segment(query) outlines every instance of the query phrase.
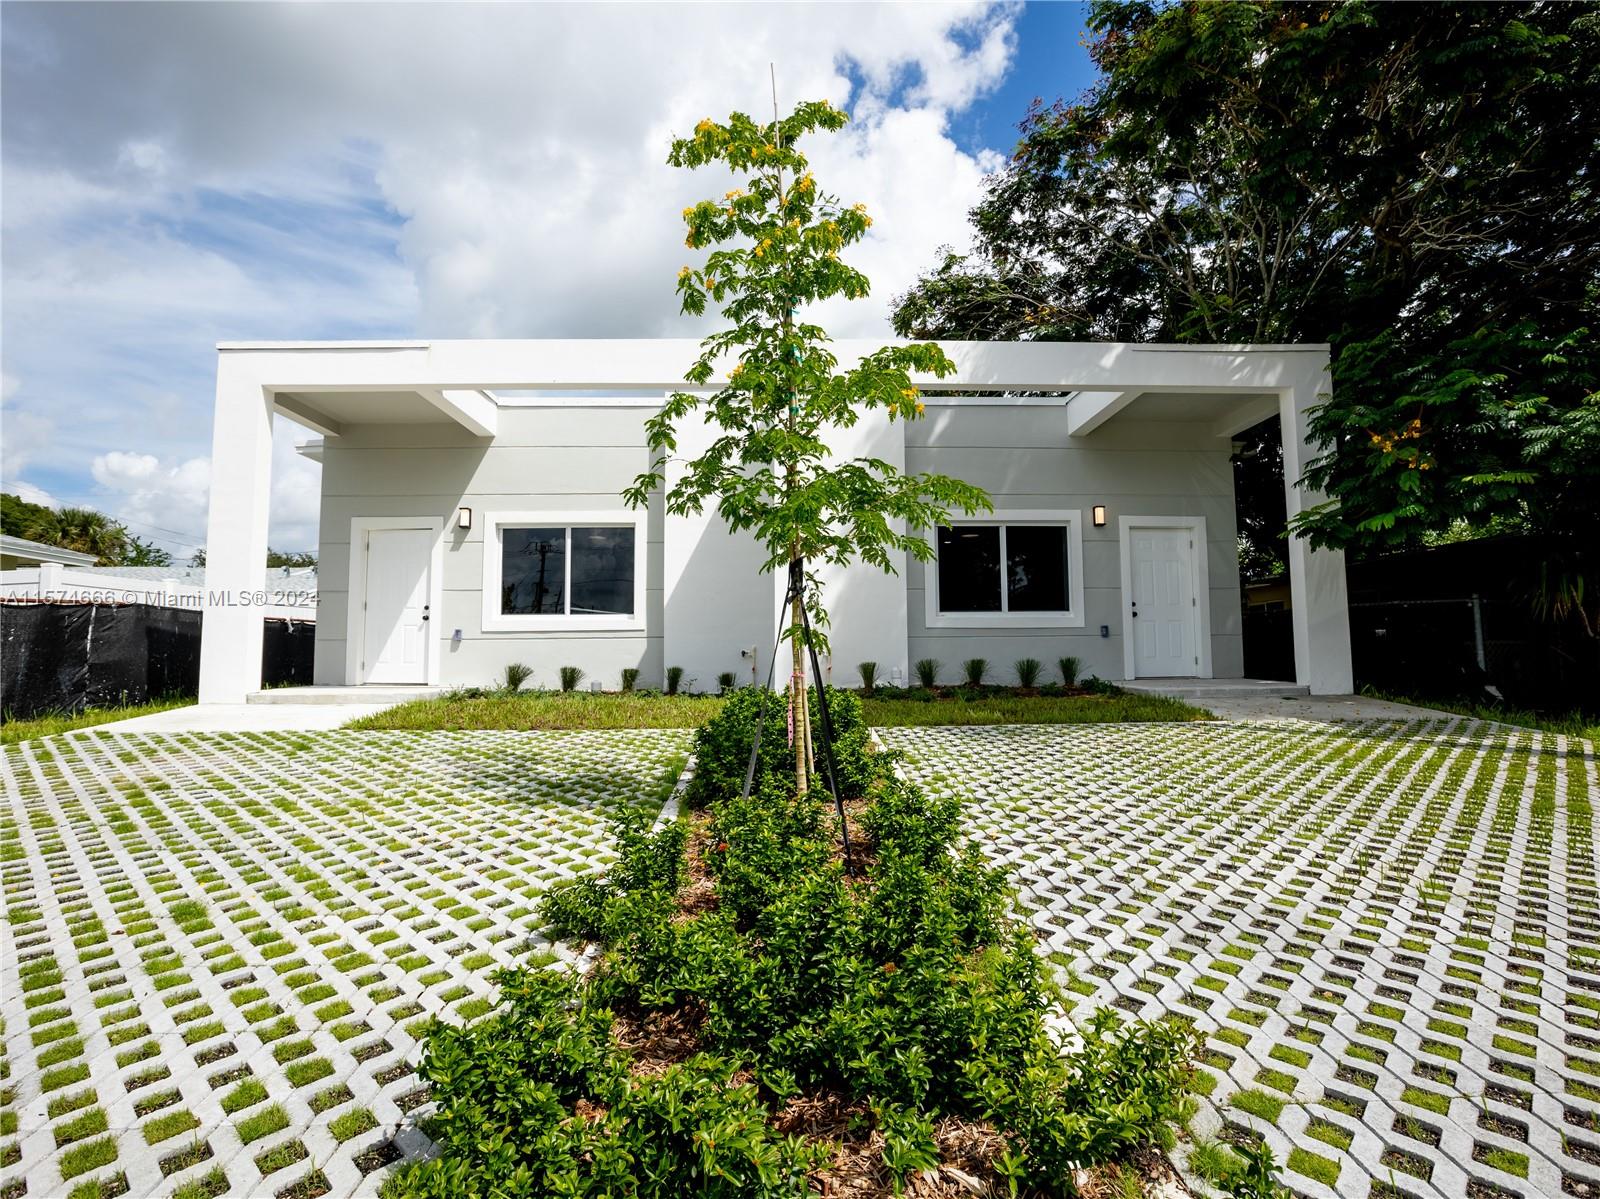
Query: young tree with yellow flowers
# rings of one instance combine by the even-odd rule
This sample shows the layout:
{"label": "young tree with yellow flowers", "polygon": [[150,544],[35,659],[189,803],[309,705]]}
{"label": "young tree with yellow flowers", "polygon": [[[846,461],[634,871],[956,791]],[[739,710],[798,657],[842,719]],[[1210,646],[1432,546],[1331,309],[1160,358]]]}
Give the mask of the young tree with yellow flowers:
{"label": "young tree with yellow flowers", "polygon": [[920,533],[945,521],[953,508],[969,514],[991,507],[984,491],[943,475],[904,473],[878,458],[835,459],[825,439],[830,428],[849,428],[867,409],[885,408],[891,420],[920,418],[925,408],[913,376],[945,377],[955,366],[935,343],[890,345],[843,366],[830,351],[826,330],[803,319],[805,306],[837,296],[860,300],[869,293],[868,279],[841,259],[841,252],[864,237],[872,222],[863,205],[848,206],[820,189],[796,143],[807,133],[840,130],[849,116],[825,101],[816,100],[769,124],[735,112],[722,124],[708,118],[670,147],[669,164],[690,169],[723,164],[743,185],[683,210],[689,249],[711,248],[701,267],[684,266],[676,284],[683,312],[699,315],[713,302],[732,325],[706,338],[685,380],[701,390],[673,393],[646,428],[655,463],[625,494],[630,505],[643,506],[664,481],[665,462],[676,447],[676,428],[690,414],[700,410],[719,434],[664,495],[669,514],[699,513],[712,504],[731,530],[750,530],[768,551],[764,571],[790,571],[793,674],[790,694],[797,788],[807,788],[806,615],[813,630],[824,618],[812,566],[862,561],[893,573],[901,553],[928,560],[934,552]]}

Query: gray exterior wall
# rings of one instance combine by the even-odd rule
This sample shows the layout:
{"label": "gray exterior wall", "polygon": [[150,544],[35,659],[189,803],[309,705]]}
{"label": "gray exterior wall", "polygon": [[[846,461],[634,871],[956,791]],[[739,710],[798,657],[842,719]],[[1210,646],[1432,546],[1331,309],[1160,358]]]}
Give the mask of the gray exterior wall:
{"label": "gray exterior wall", "polygon": [[[444,528],[442,610],[432,620],[443,685],[492,685],[510,662],[526,663],[535,670],[532,686],[555,687],[561,665],[577,665],[609,689],[616,689],[624,666],[641,669],[640,686],[660,685],[662,677],[662,515],[659,500],[649,507],[645,554],[647,632],[483,632],[482,611],[483,547],[487,514],[500,510],[628,512],[619,495],[649,464],[643,427],[650,411],[641,407],[502,407],[498,435],[491,444],[451,424],[353,426],[325,442],[323,461],[315,680],[320,684],[345,683],[352,517],[363,516],[411,516],[440,518]],[[473,527],[465,532],[454,527],[458,507],[474,509]],[[463,630],[459,644],[451,639],[455,628]]]}
{"label": "gray exterior wall", "polygon": [[[640,686],[660,686],[668,656],[710,690],[720,669],[750,676],[738,649],[759,643],[763,674],[772,633],[773,583],[759,578],[712,580],[739,563],[751,574],[760,554],[690,520],[664,520],[659,499],[649,507],[646,542],[646,632],[484,632],[482,625],[483,541],[488,514],[495,511],[626,511],[619,494],[650,464],[643,431],[648,408],[574,406],[501,409],[498,436],[491,444],[444,424],[357,426],[326,442],[323,454],[316,682],[345,683],[352,517],[407,516],[439,519],[444,527],[442,600],[433,626],[443,685],[491,685],[512,661],[534,667],[533,686],[555,686],[560,665],[578,665],[610,690],[625,666],[641,669]],[[1086,619],[1082,629],[927,628],[922,564],[909,560],[904,570],[905,624],[884,620],[881,653],[853,627],[850,653],[889,662],[939,658],[945,679],[956,680],[966,657],[989,658],[992,682],[1011,682],[1016,658],[1039,657],[1053,679],[1056,658],[1073,653],[1088,672],[1113,680],[1124,677],[1119,516],[1202,516],[1206,519],[1213,676],[1243,674],[1233,483],[1228,444],[1203,423],[1129,420],[1133,409],[1080,440],[1067,437],[1061,406],[932,405],[925,420],[893,426],[905,430],[905,470],[954,475],[987,489],[997,509],[1081,510]],[[663,606],[666,529],[687,542],[672,549],[678,592]],[[835,679],[853,686],[856,656],[839,657]],[[455,529],[455,511],[464,504],[475,511],[472,530]],[[1089,515],[1096,503],[1109,508],[1108,525],[1095,529]],[[678,636],[664,626],[675,611]]]}
{"label": "gray exterior wall", "polygon": [[[1119,516],[1201,516],[1206,517],[1213,677],[1241,677],[1243,668],[1236,528],[1230,444],[1201,423],[1115,419],[1081,440],[1066,436],[1061,407],[948,406],[929,407],[928,419],[907,425],[906,470],[956,476],[989,491],[996,510],[1081,509],[1086,620],[1082,628],[1023,630],[926,627],[924,591],[929,571],[917,561],[907,563],[909,660],[933,658],[943,662],[941,680],[957,681],[964,659],[988,658],[991,682],[1014,683],[1013,662],[1028,656],[1045,664],[1045,677],[1054,680],[1056,659],[1069,654],[1080,658],[1083,671],[1116,681],[1124,677]],[[1090,512],[1096,503],[1108,506],[1107,525],[1095,529]]]}

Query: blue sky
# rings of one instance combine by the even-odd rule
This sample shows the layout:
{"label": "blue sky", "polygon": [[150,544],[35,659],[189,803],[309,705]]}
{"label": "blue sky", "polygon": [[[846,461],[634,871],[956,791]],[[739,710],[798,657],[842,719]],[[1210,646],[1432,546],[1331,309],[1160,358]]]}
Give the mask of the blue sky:
{"label": "blue sky", "polygon": [[[677,314],[671,285],[682,255],[677,209],[714,185],[664,167],[665,142],[703,115],[768,105],[767,62],[777,62],[781,98],[826,96],[855,110],[850,130],[811,149],[819,179],[842,196],[867,201],[878,222],[856,261],[875,282],[872,299],[822,315],[839,335],[886,333],[887,302],[933,262],[938,246],[965,242],[965,213],[1016,140],[1016,124],[1034,97],[1074,96],[1091,82],[1080,4],[649,6],[13,4],[1,6],[0,353],[0,486],[48,502],[99,506],[183,558],[203,541],[217,340],[410,336],[660,336],[702,331]],[[285,424],[277,436],[272,544],[286,550],[314,547],[318,472],[292,451],[305,432]]]}

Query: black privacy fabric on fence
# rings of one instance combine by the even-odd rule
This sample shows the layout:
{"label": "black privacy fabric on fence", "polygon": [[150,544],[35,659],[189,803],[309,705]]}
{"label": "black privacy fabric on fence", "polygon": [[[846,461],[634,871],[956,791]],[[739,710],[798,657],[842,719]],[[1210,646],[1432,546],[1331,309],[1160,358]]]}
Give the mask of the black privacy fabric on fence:
{"label": "black privacy fabric on fence", "polygon": [[[199,611],[144,605],[35,604],[0,604],[0,705],[8,715],[20,718],[45,712],[132,703],[165,696],[195,696],[198,682],[202,615]],[[266,620],[263,653],[263,686],[309,684],[311,679],[315,623]]]}

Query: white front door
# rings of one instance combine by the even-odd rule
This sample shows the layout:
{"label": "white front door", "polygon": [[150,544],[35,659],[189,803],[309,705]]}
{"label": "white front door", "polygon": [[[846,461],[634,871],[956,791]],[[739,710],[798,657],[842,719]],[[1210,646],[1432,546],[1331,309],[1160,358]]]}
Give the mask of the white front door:
{"label": "white front door", "polygon": [[1195,589],[1194,555],[1196,551],[1194,531],[1184,528],[1135,528],[1129,531],[1132,594],[1128,598],[1131,610],[1129,623],[1134,641],[1135,677],[1183,677],[1199,675],[1198,604]]}
{"label": "white front door", "polygon": [[431,624],[429,606],[431,591],[430,569],[434,534],[430,529],[373,529],[366,533],[365,606],[362,681],[370,683],[426,684]]}

